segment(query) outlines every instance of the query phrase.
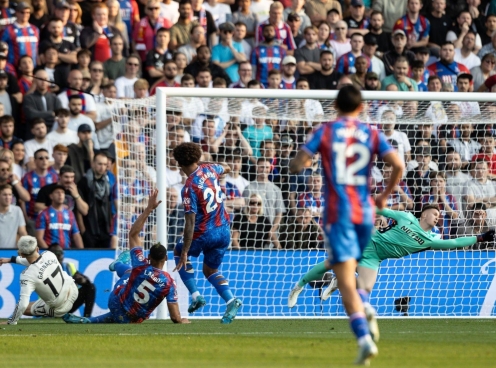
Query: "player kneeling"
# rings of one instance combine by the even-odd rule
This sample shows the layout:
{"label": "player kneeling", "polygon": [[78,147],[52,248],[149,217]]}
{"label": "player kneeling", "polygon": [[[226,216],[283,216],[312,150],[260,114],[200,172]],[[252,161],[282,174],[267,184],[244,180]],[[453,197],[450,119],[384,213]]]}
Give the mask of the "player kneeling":
{"label": "player kneeling", "polygon": [[[29,236],[22,236],[17,243],[19,257],[3,258],[0,259],[0,266],[4,263],[15,263],[27,266],[20,276],[21,289],[20,294],[20,298],[12,316],[5,322],[0,323],[5,324],[16,325],[19,319],[23,314],[27,316],[61,317],[71,310],[75,301],[78,297],[78,289],[73,279],[68,274],[63,271],[61,266],[53,252],[47,251],[40,254],[36,238]],[[37,293],[40,299],[34,302],[29,302],[33,290]]]}
{"label": "player kneeling", "polygon": [[109,299],[108,305],[110,312],[100,316],[88,318],[80,317],[69,314],[63,317],[66,323],[140,323],[146,320],[159,304],[166,298],[171,320],[175,323],[189,323],[188,319],[182,319],[177,302],[177,291],[175,282],[167,272],[162,270],[167,261],[167,249],[159,243],[152,246],[147,260],[143,254],[139,234],[150,214],[157,208],[161,201],[157,201],[158,191],[155,189],[150,196],[147,207],[132,226],[129,233],[129,246],[133,249],[121,253],[117,259],[109,265],[109,269],[116,272],[120,278],[115,285]]}

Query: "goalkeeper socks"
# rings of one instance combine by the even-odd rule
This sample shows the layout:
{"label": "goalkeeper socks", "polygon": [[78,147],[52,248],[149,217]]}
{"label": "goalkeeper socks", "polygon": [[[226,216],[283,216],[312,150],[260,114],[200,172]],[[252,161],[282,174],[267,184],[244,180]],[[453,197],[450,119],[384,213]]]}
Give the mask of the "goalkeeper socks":
{"label": "goalkeeper socks", "polygon": [[121,262],[117,262],[116,264],[115,262],[114,268],[119,278],[123,276],[126,272],[127,271],[132,269],[132,266]]}
{"label": "goalkeeper socks", "polygon": [[208,277],[207,279],[215,288],[218,293],[224,300],[227,303],[233,299],[234,299],[233,293],[231,291],[227,280],[224,276],[219,273],[221,272],[216,272]]}
{"label": "goalkeeper socks", "polygon": [[310,282],[316,280],[320,280],[328,270],[325,265],[325,261],[316,265],[309,270],[298,282],[298,286],[302,287],[309,283]]}
{"label": "goalkeeper socks", "polygon": [[[196,294],[194,295],[198,295],[198,291],[195,278],[194,277],[194,269],[192,265],[188,260],[184,267],[181,268],[178,272],[181,278],[181,279],[187,288],[191,295]],[[176,265],[180,262],[180,257],[176,256],[174,256],[174,258]],[[196,297],[193,297],[193,300],[196,300]]]}
{"label": "goalkeeper socks", "polygon": [[109,312],[107,313],[99,316],[93,317],[91,317],[88,319],[92,322],[90,323],[114,323],[115,321],[111,312]]}
{"label": "goalkeeper socks", "polygon": [[351,328],[357,339],[357,340],[362,341],[364,336],[370,335],[368,324],[365,314],[361,312],[357,312],[350,315],[350,324]]}

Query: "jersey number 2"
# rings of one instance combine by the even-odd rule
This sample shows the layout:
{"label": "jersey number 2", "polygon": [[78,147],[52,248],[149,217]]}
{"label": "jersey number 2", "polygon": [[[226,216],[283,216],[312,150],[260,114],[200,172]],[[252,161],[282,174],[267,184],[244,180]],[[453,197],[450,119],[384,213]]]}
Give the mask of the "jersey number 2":
{"label": "jersey number 2", "polygon": [[207,213],[210,213],[215,210],[218,206],[218,204],[222,202],[222,190],[220,186],[219,185],[217,180],[214,180],[215,192],[215,194],[213,189],[208,187],[203,191],[203,194],[204,200],[208,201],[207,202],[206,209]]}
{"label": "jersey number 2", "polygon": [[145,280],[139,285],[139,286],[137,290],[139,293],[143,294],[143,298],[141,298],[139,294],[136,292],[133,294],[135,301],[141,304],[145,304],[149,301],[150,297],[149,293],[154,291],[156,288],[149,281]]}
{"label": "jersey number 2", "polygon": [[[55,297],[59,296],[60,289],[61,291],[64,284],[64,280],[60,266],[58,266],[56,270],[51,274],[51,277],[47,277],[43,282],[44,284],[49,286]],[[60,287],[56,287],[59,285],[54,285],[53,281],[52,280],[57,284],[55,277],[58,273],[59,274],[61,279],[61,283]]]}
{"label": "jersey number 2", "polygon": [[[333,143],[333,150],[336,155],[335,164],[336,162],[336,181],[338,184],[354,186],[359,185],[367,185],[367,177],[364,175],[357,175],[357,173],[366,167],[370,161],[370,151],[362,144],[358,143],[354,143],[348,146],[344,143]],[[356,156],[358,156],[356,160],[351,163],[352,164],[347,165],[347,160]]]}

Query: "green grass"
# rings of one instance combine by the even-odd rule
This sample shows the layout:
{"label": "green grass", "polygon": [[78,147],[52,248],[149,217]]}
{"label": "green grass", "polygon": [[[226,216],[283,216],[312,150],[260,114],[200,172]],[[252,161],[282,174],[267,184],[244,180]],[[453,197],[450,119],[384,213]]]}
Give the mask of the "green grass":
{"label": "green grass", "polygon": [[[148,321],[140,325],[67,325],[59,320],[21,320],[17,326],[0,325],[0,367],[134,367],[138,368],[153,367],[206,367],[210,368],[225,367],[237,368],[246,367],[349,367],[355,356],[356,344],[351,334],[346,320],[237,320],[231,325],[221,325],[218,320],[193,320],[191,325],[174,325],[169,322]],[[371,364],[376,367],[496,367],[496,320],[456,319],[423,320],[415,319],[379,320],[381,329],[380,354]]]}

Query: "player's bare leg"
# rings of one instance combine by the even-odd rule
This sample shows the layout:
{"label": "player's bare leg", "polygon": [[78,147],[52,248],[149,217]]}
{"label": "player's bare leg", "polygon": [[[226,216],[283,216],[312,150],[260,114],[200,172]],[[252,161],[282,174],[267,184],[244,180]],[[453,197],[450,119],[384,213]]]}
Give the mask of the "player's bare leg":
{"label": "player's bare leg", "polygon": [[377,270],[372,269],[367,267],[358,266],[357,269],[358,275],[357,279],[357,283],[358,291],[362,299],[364,306],[365,311],[369,325],[370,332],[375,342],[379,341],[380,334],[378,325],[376,317],[376,311],[371,305],[369,301],[369,296],[375,284],[378,274]]}
{"label": "player's bare leg", "polygon": [[[350,318],[351,329],[357,338],[359,349],[358,355],[355,364],[364,365],[368,365],[370,358],[374,357],[378,354],[378,350],[370,335],[369,329],[362,300],[356,289],[356,283],[355,272],[357,265],[356,260],[352,259],[347,261],[333,265],[334,271],[338,280],[339,289],[342,296],[344,306],[347,313]],[[329,265],[328,261],[325,262]]]}
{"label": "player's bare leg", "polygon": [[203,272],[208,281],[214,286],[219,295],[223,298],[227,305],[226,311],[221,319],[221,323],[228,324],[232,322],[236,316],[237,312],[242,305],[241,299],[235,298],[229,287],[227,279],[216,269],[210,267],[204,263],[203,266]]}

